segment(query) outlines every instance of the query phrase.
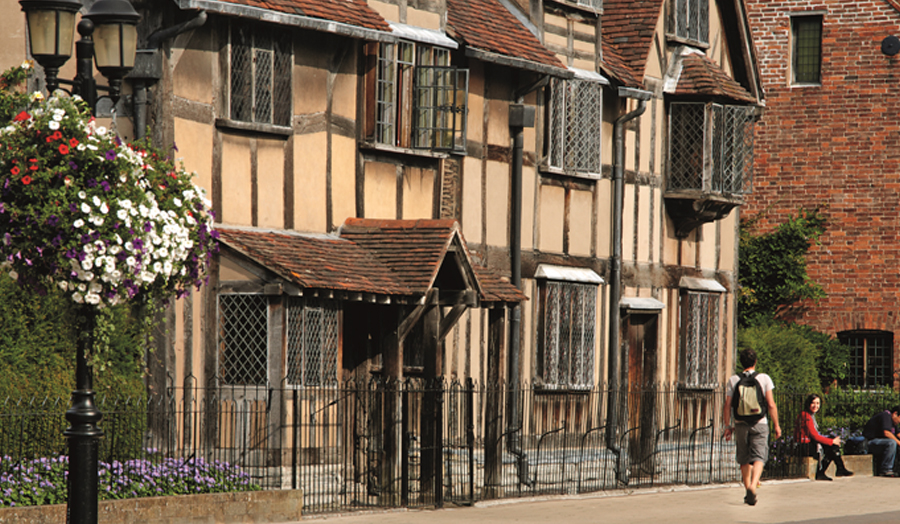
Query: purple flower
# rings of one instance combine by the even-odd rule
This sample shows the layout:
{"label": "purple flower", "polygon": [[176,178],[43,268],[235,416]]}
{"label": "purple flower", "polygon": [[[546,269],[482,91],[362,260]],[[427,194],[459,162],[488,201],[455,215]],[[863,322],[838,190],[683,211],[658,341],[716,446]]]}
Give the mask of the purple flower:
{"label": "purple flower", "polygon": [[110,150],[106,152],[105,156],[106,160],[113,160],[115,159],[117,155],[115,151],[114,150]]}
{"label": "purple flower", "polygon": [[79,169],[77,164],[73,161],[70,160],[68,163],[69,167],[73,168],[71,169],[76,171]]}
{"label": "purple flower", "polygon": [[87,180],[87,185],[89,188],[93,188],[97,186],[97,182],[95,179],[91,178]]}
{"label": "purple flower", "polygon": [[101,188],[106,192],[109,192],[111,189],[111,187],[108,181],[105,180],[100,183]]}

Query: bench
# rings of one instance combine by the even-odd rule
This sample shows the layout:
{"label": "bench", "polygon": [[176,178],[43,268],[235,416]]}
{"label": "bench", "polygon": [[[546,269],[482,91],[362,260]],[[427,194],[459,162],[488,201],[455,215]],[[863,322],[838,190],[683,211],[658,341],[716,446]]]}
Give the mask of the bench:
{"label": "bench", "polygon": [[[873,455],[868,454],[862,455],[843,455],[845,466],[857,476],[873,476],[875,469]],[[809,479],[814,480],[818,463],[817,459],[813,457],[802,457],[803,463],[806,472]],[[827,472],[827,476],[834,477],[835,473],[835,469],[834,465],[830,465]]]}

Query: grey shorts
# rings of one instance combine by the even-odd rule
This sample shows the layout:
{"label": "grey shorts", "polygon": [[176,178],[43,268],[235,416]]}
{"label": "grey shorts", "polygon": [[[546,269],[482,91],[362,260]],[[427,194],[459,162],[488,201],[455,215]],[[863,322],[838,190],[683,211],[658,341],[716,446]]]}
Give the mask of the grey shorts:
{"label": "grey shorts", "polygon": [[734,435],[736,446],[736,461],[741,465],[749,464],[755,462],[766,462],[768,457],[768,450],[769,446],[768,441],[769,430],[767,418],[752,426],[742,422],[735,422]]}

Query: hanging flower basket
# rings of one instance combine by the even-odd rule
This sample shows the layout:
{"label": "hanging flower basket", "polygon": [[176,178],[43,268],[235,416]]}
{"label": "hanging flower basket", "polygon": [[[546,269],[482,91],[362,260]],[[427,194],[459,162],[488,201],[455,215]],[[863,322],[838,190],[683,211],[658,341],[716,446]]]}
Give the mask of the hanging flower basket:
{"label": "hanging flower basket", "polygon": [[212,212],[202,189],[193,185],[190,175],[158,151],[138,145],[128,145],[93,119],[83,101],[76,97],[44,97],[33,94],[30,106],[0,130],[0,270],[5,270],[21,285],[42,294],[49,286],[57,286],[76,303],[101,308],[139,296],[163,298],[173,294],[181,295],[204,282],[211,256],[217,249],[217,232],[212,229]]}

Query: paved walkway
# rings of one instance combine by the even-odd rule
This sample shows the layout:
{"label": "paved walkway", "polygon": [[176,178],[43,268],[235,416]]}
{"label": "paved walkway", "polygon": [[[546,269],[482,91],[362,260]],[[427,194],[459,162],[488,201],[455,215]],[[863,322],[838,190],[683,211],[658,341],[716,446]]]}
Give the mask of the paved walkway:
{"label": "paved walkway", "polygon": [[576,496],[482,502],[473,507],[450,507],[439,510],[398,510],[357,514],[312,516],[305,518],[306,522],[320,521],[329,524],[493,524],[580,523],[596,522],[621,524],[671,524],[774,523],[883,524],[900,522],[900,478],[866,477],[839,478],[831,482],[818,482],[805,480],[764,482],[758,493],[759,503],[753,507],[743,504],[744,489],[736,484],[700,488],[674,487],[634,491],[616,491]]}

